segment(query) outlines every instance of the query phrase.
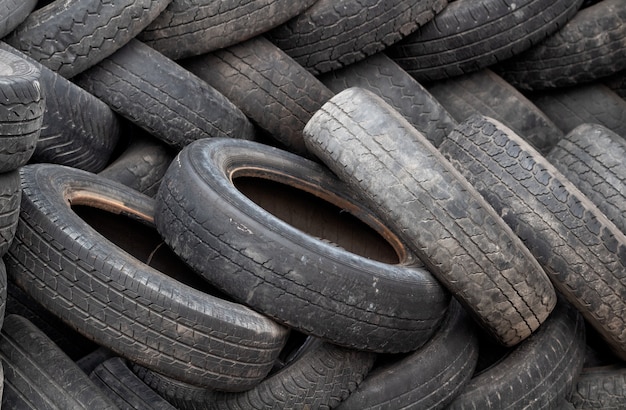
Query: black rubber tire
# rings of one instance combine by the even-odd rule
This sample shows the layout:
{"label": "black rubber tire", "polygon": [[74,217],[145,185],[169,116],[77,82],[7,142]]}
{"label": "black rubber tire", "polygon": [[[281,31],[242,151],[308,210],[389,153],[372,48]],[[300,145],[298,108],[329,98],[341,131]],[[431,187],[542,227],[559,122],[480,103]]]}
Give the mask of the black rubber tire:
{"label": "black rubber tire", "polygon": [[350,87],[360,87],[373,92],[382,98],[409,121],[416,129],[426,136],[433,145],[438,146],[446,134],[452,131],[456,124],[455,120],[437,100],[419,83],[382,52],[350,65],[342,69],[336,70],[321,76],[320,80],[336,94]]}
{"label": "black rubber tire", "polygon": [[228,48],[181,62],[183,66],[215,88],[242,110],[257,126],[264,130],[274,139],[280,142],[287,150],[302,155],[307,155],[302,136],[302,130],[309,119],[333,94],[315,77],[264,37],[260,36]]}
{"label": "black rubber tire", "polygon": [[87,375],[42,332],[25,318],[12,314],[6,316],[4,325],[0,334],[0,357],[4,371],[4,389],[2,397],[2,407],[8,409],[31,409],[35,410],[48,409],[114,409],[118,408],[89,380]]}
{"label": "black rubber tire", "polygon": [[172,149],[159,140],[148,134],[142,134],[133,137],[129,144],[123,152],[104,169],[98,173],[101,176],[121,183],[148,196],[155,197],[162,178],[175,155]]}
{"label": "black rubber tire", "polygon": [[623,161],[626,157],[626,139],[606,128],[596,124],[582,124],[573,130],[553,148],[546,158],[558,169],[606,215],[622,232],[626,233],[626,165]]}
{"label": "black rubber tire", "polygon": [[411,33],[430,20],[449,4],[447,0],[411,0],[405,1],[393,0],[389,1],[369,0],[365,3],[358,0],[317,0],[314,5],[296,17],[268,32],[268,38],[305,68],[315,75],[338,69],[381,51]]}
{"label": "black rubber tire", "polygon": [[38,0],[0,0],[0,39],[6,36],[11,32],[20,24],[22,23],[33,10],[37,4]]}
{"label": "black rubber tire", "polygon": [[175,60],[207,53],[245,41],[261,34],[287,21],[303,12],[318,0],[223,0],[218,3],[212,0],[173,0],[167,8],[139,35],[138,39],[170,58]]}
{"label": "black rubber tire", "polygon": [[602,125],[621,135],[626,137],[626,101],[608,87],[600,83],[592,83],[569,87],[562,87],[555,89],[542,90],[527,93],[528,98],[541,110],[566,134],[570,132],[576,127],[585,123],[593,123]]}
{"label": "black rubber tire", "polygon": [[446,80],[437,81],[426,86],[428,90],[448,111],[459,123],[474,114],[481,114],[501,121],[523,137],[542,153],[547,153],[564,134],[557,125],[527,98],[498,75],[489,69],[485,69],[480,71]]}
{"label": "black rubber tire", "polygon": [[38,68],[42,74],[40,84],[45,98],[45,107],[40,134],[30,160],[33,163],[44,162],[70,166],[92,172],[97,172],[107,164],[120,136],[120,126],[116,114],[104,103],[78,86],[5,43],[0,41],[0,49],[8,51],[27,60]]}
{"label": "black rubber tire", "polygon": [[[320,165],[288,152],[254,142],[228,139],[206,140],[194,142],[179,154],[163,179],[157,198],[156,226],[168,245],[190,266],[210,282],[237,300],[299,331],[346,347],[377,352],[400,352],[413,350],[425,343],[436,330],[448,307],[449,295],[406,249],[396,236],[383,225],[375,214],[360,204],[360,198]],[[250,187],[273,188],[263,201],[262,192],[243,191],[232,182],[239,177],[249,177]]]}
{"label": "black rubber tire", "polygon": [[92,371],[102,363],[111,358],[118,357],[115,353],[105,347],[99,346],[90,352],[81,357],[75,361],[77,365],[85,374],[90,375]]}
{"label": "black rubber tire", "polygon": [[157,17],[167,6],[171,0],[119,0],[115,1],[89,0],[56,0],[31,13],[4,41],[23,52],[42,64],[66,78],[71,78],[112,54],[132,39]]}
{"label": "black rubber tire", "polygon": [[583,365],[585,346],[585,323],[579,312],[565,301],[560,301],[550,317],[535,334],[514,348],[501,360],[489,368],[475,375],[447,409],[451,410],[472,409],[558,409],[572,392]]}
{"label": "black rubber tire", "polygon": [[254,138],[254,128],[247,118],[238,108],[212,87],[173,61],[137,40],[131,40],[127,45],[74,79],[77,84],[109,105],[112,109],[171,146],[180,149],[194,140],[213,137],[226,137],[250,139]]}
{"label": "black rubber tire", "polygon": [[586,409],[618,410],[626,408],[626,367],[622,364],[615,365],[583,369],[570,399],[574,409]]}
{"label": "black rubber tire", "polygon": [[94,384],[99,387],[106,396],[121,409],[136,410],[175,410],[175,408],[148,386],[132,372],[123,359],[119,357],[113,357],[98,365],[88,376]]}
{"label": "black rubber tire", "polygon": [[14,170],[27,163],[32,155],[41,131],[46,101],[41,85],[41,72],[32,64],[26,60],[7,51],[0,49],[0,173]]}
{"label": "black rubber tire", "polygon": [[338,406],[336,410],[359,410],[374,409],[383,410],[406,409],[444,409],[460,392],[473,375],[478,356],[479,342],[473,320],[455,299],[453,300],[447,317],[441,328],[433,338],[420,349],[398,360],[374,368],[352,394]]}
{"label": "black rubber tire", "polygon": [[[21,190],[20,179],[18,171],[12,171],[8,172],[0,173],[0,257],[4,256],[7,252],[10,245],[13,240],[18,222],[21,202]],[[6,285],[6,281],[3,283]]]}
{"label": "black rubber tire", "polygon": [[304,129],[305,141],[310,150],[326,163],[338,176],[362,195],[366,204],[380,214],[382,219],[400,236],[430,270],[497,340],[506,345],[514,345],[529,336],[548,316],[556,302],[554,289],[541,268],[519,239],[480,195],[443,157],[432,144],[395,110],[370,91],[351,87],[336,95],[315,114]]}
{"label": "black rubber tire", "polygon": [[496,70],[508,81],[518,88],[529,90],[562,87],[590,82],[626,69],[626,4],[621,0],[603,0],[592,6],[579,11],[573,18],[558,31],[539,44],[497,66]]}
{"label": "black rubber tire", "polygon": [[455,0],[432,20],[401,41],[389,48],[387,54],[417,80],[427,82],[456,76],[480,70],[518,54],[538,43],[555,32],[574,16],[580,7],[582,0],[524,0],[513,2],[502,0]]}
{"label": "black rubber tire", "polygon": [[518,235],[544,268],[555,286],[584,316],[587,320],[608,342],[620,357],[626,358],[626,325],[623,312],[626,308],[626,284],[622,279],[626,266],[626,237],[599,209],[547,160],[520,137],[498,121],[482,116],[472,116],[456,128],[441,145],[440,150],[445,156],[489,202]]}
{"label": "black rubber tire", "polygon": [[[131,255],[129,247],[149,241],[148,233],[162,241],[152,226],[154,200],[118,183],[90,173],[58,165],[37,164],[21,167],[23,194],[20,219],[15,239],[5,258],[11,280],[48,310],[88,338],[124,357],[180,380],[206,387],[238,390],[252,387],[269,372],[286,339],[287,330],[246,307],[224,300],[188,285],[171,276],[169,271],[159,271]],[[127,218],[97,230],[74,210],[78,205],[103,212],[111,218]],[[99,232],[109,226],[131,239],[134,231],[141,236],[129,245],[118,245]],[[150,230],[138,232],[140,227]]]}

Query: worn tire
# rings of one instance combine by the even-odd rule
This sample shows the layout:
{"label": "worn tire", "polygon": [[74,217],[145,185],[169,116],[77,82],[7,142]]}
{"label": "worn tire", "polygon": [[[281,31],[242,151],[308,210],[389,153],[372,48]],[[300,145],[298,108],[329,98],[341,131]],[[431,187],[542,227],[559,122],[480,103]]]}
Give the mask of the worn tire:
{"label": "worn tire", "polygon": [[570,399],[574,409],[583,409],[588,410],[592,409],[613,410],[617,410],[626,408],[626,369],[623,364],[583,369]]}
{"label": "worn tire", "polygon": [[438,146],[446,135],[455,127],[456,121],[436,99],[419,83],[382,52],[341,69],[320,76],[321,81],[336,94],[350,87],[360,87],[373,92],[378,95],[399,112],[419,131],[424,134],[433,145]]}
{"label": "worn tire", "polygon": [[112,54],[132,39],[163,11],[171,0],[56,0],[31,13],[4,41],[23,52],[42,64],[66,78],[71,78]]}
{"label": "worn tire", "polygon": [[[449,296],[437,282],[406,249],[396,236],[382,224],[376,215],[361,205],[359,197],[321,166],[296,155],[254,142],[223,139],[197,141],[179,154],[165,175],[157,197],[156,225],[167,244],[186,262],[206,279],[235,299],[299,331],[346,347],[377,352],[399,352],[413,350],[426,342],[435,331],[447,308]],[[248,176],[248,189],[234,182]]]}
{"label": "worn tire", "polygon": [[254,137],[254,127],[240,110],[220,93],[173,61],[137,40],[131,40],[127,45],[74,79],[77,84],[109,105],[112,109],[171,146],[180,149],[194,140],[213,137],[226,137],[250,139]]}
{"label": "worn tire", "polygon": [[430,20],[439,12],[447,6],[448,0],[427,0],[391,1],[369,0],[362,2],[358,0],[317,0],[314,5],[296,17],[268,32],[269,39],[309,71],[316,75],[346,66],[381,51],[411,33]]}
{"label": "worn tire", "polygon": [[175,60],[207,53],[246,41],[279,25],[298,15],[314,4],[317,0],[224,0],[217,3],[211,0],[173,0],[167,8],[139,35],[138,39],[170,58]]}
{"label": "worn tire", "polygon": [[426,86],[428,90],[459,123],[474,114],[481,114],[501,121],[523,137],[541,152],[546,154],[564,134],[552,120],[521,93],[495,73],[487,68],[477,72],[445,80],[437,81]]}
{"label": "worn tire", "polygon": [[24,21],[33,10],[37,4],[37,0],[0,0],[0,38],[5,37]]}
{"label": "worn tire", "polygon": [[[21,202],[21,189],[19,173],[15,171],[0,173],[0,257],[4,256],[7,252],[9,247],[13,240],[18,222]],[[3,283],[6,285],[6,281]]]}
{"label": "worn tire", "polygon": [[[147,264],[163,242],[151,225],[154,211],[152,199],[118,183],[90,173],[58,165],[36,164],[21,168],[23,194],[20,219],[15,239],[5,260],[12,281],[51,312],[85,336],[121,356],[180,380],[210,388],[239,390],[252,387],[267,374],[286,339],[287,330],[253,311],[190,286],[172,276],[184,270],[180,262],[172,268],[160,271]],[[88,209],[102,212],[94,219],[102,224],[97,231],[86,219]],[[151,247],[140,256],[145,263],[128,253],[145,244]],[[117,242],[121,234],[122,238],[137,238],[129,244]],[[158,238],[157,244],[152,248],[152,237]],[[79,216],[77,209],[81,204],[83,213]]]}
{"label": "worn tire", "polygon": [[560,302],[549,318],[536,333],[507,353],[505,357],[492,366],[474,376],[447,409],[451,410],[478,409],[558,409],[569,396],[574,388],[578,376],[582,370],[585,346],[585,323],[578,311],[566,302]]}
{"label": "worn tire", "polygon": [[524,0],[513,2],[501,0],[457,0],[452,2],[432,20],[401,41],[389,48],[387,54],[418,81],[427,82],[462,75],[482,69],[518,54],[538,43],[556,31],[576,14],[583,0]]}
{"label": "worn tire", "polygon": [[0,357],[4,371],[4,389],[2,397],[2,407],[8,409],[31,409],[35,410],[56,408],[63,409],[116,409],[115,405],[89,380],[88,376],[41,331],[25,318],[12,314],[7,316],[0,337]]}
{"label": "worn tire", "polygon": [[556,302],[554,290],[541,267],[501,218],[459,172],[454,169],[428,140],[382,99],[363,89],[350,88],[336,95],[315,114],[304,129],[306,145],[343,180],[364,197],[364,202],[377,211],[383,219],[405,242],[457,299],[504,345],[514,345],[529,336],[546,319]]}
{"label": "worn tire", "polygon": [[479,342],[473,320],[465,311],[456,300],[453,300],[446,319],[437,333],[429,342],[420,349],[401,358],[374,368],[352,394],[338,406],[336,410],[357,410],[376,409],[380,410],[409,409],[441,409],[446,407],[462,390],[473,374],[478,359]]}
{"label": "worn tire", "polygon": [[582,124],[573,130],[553,148],[546,158],[558,169],[606,215],[622,232],[626,233],[626,165],[623,161],[626,157],[626,141],[623,137],[600,125],[594,124]]}
{"label": "worn tire", "polygon": [[555,286],[584,316],[587,320],[608,342],[620,357],[626,358],[626,325],[622,313],[626,308],[626,284],[622,279],[626,266],[626,237],[598,208],[546,159],[515,133],[498,121],[482,116],[472,116],[456,128],[440,146],[441,153],[469,180],[519,236],[544,268]]}
{"label": "worn tire", "polygon": [[242,110],[256,125],[268,133],[271,138],[281,143],[287,150],[302,155],[307,154],[302,137],[302,130],[309,119],[333,94],[315,77],[263,36],[259,36],[242,43],[181,62],[183,66],[215,88]]}
{"label": "worn tire", "polygon": [[542,42],[522,53],[506,61],[494,68],[509,82],[518,88],[531,90],[562,87],[590,82],[626,69],[626,3],[620,0],[603,0],[592,6],[581,10],[558,31]]}

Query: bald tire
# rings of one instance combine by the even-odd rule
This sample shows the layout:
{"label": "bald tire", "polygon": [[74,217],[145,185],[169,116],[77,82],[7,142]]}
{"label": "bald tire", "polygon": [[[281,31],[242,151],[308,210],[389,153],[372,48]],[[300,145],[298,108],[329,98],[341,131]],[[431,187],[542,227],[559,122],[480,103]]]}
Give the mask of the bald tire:
{"label": "bald tire", "polygon": [[304,130],[306,146],[344,181],[362,196],[366,204],[376,210],[390,227],[395,230],[430,270],[496,339],[506,345],[514,345],[529,336],[547,317],[556,302],[554,290],[543,270],[517,237],[465,178],[449,164],[431,143],[390,106],[371,92],[357,88],[350,88],[336,95],[313,116]]}

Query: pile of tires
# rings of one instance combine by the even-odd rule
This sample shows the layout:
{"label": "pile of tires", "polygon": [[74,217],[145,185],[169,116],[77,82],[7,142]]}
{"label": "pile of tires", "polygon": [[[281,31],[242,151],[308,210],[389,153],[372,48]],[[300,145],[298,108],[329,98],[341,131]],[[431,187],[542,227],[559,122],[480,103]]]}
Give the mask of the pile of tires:
{"label": "pile of tires", "polygon": [[240,409],[550,409],[626,408],[626,76],[626,4],[621,0],[413,0],[405,1],[255,0],[0,0],[0,390],[3,408]]}

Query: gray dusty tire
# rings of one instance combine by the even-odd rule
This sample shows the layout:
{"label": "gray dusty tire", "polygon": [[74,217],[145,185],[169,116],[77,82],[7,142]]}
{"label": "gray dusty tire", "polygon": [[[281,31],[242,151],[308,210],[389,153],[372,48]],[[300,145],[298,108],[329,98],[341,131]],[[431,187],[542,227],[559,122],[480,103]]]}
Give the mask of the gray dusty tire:
{"label": "gray dusty tire", "polygon": [[429,21],[448,4],[448,0],[427,0],[391,1],[369,0],[364,3],[357,0],[318,0],[312,7],[285,23],[268,32],[268,38],[310,72],[316,75],[346,66],[381,51],[414,31],[420,26]]}
{"label": "gray dusty tire", "polygon": [[320,165],[288,152],[254,142],[229,139],[213,140],[196,141],[179,154],[166,173],[157,196],[156,225],[168,245],[189,265],[211,283],[235,299],[298,331],[350,348],[379,352],[400,352],[413,350],[427,341],[436,330],[448,306],[449,295],[402,243],[395,234],[383,225],[376,214],[360,204],[360,198]]}
{"label": "gray dusty tire", "polygon": [[240,110],[215,89],[171,60],[137,40],[131,40],[127,45],[73,79],[77,84],[106,103],[115,111],[157,138],[174,147],[180,149],[196,139],[215,137],[226,137],[250,139],[254,138],[254,127]]}
{"label": "gray dusty tire", "polygon": [[27,18],[37,4],[37,0],[0,0],[0,38],[5,37]]}
{"label": "gray dusty tire", "polygon": [[[154,200],[121,184],[87,172],[58,165],[33,164],[21,168],[23,194],[20,219],[14,241],[6,256],[7,270],[13,282],[47,309],[86,337],[124,357],[175,378],[210,388],[238,390],[252,387],[269,372],[287,337],[287,329],[243,306],[221,299],[194,285],[191,280],[173,276],[185,271],[181,262],[167,269],[152,267],[154,257],[163,241],[152,226]],[[142,244],[150,245],[137,257]],[[89,211],[97,213],[89,219]],[[94,228],[99,220],[102,225]]]}
{"label": "gray dusty tire", "polygon": [[506,345],[515,345],[530,335],[548,316],[556,301],[554,289],[539,264],[500,217],[460,173],[446,161],[433,145],[393,108],[371,92],[357,88],[350,88],[336,95],[315,114],[304,129],[306,146],[344,181],[363,196],[365,203],[381,215],[383,219],[407,244],[445,286],[497,340]]}
{"label": "gray dusty tire", "polygon": [[217,3],[211,0],[173,0],[167,8],[145,29],[139,34],[138,39],[170,58],[176,60],[203,54],[234,45],[255,37],[299,15],[318,0],[223,0]]}
{"label": "gray dusty tire", "polygon": [[626,327],[622,313],[626,308],[626,300],[622,296],[626,290],[626,285],[622,280],[626,265],[626,236],[579,190],[543,156],[511,130],[499,122],[484,116],[472,116],[456,128],[440,146],[441,152],[476,188],[519,236],[544,268],[554,285],[583,315],[589,324],[599,332],[620,357],[626,358]]}
{"label": "gray dusty tire", "polygon": [[171,0],[55,0],[31,13],[4,41],[23,52],[42,64],[66,78],[70,78],[90,67],[116,51],[132,39],[163,11]]}

